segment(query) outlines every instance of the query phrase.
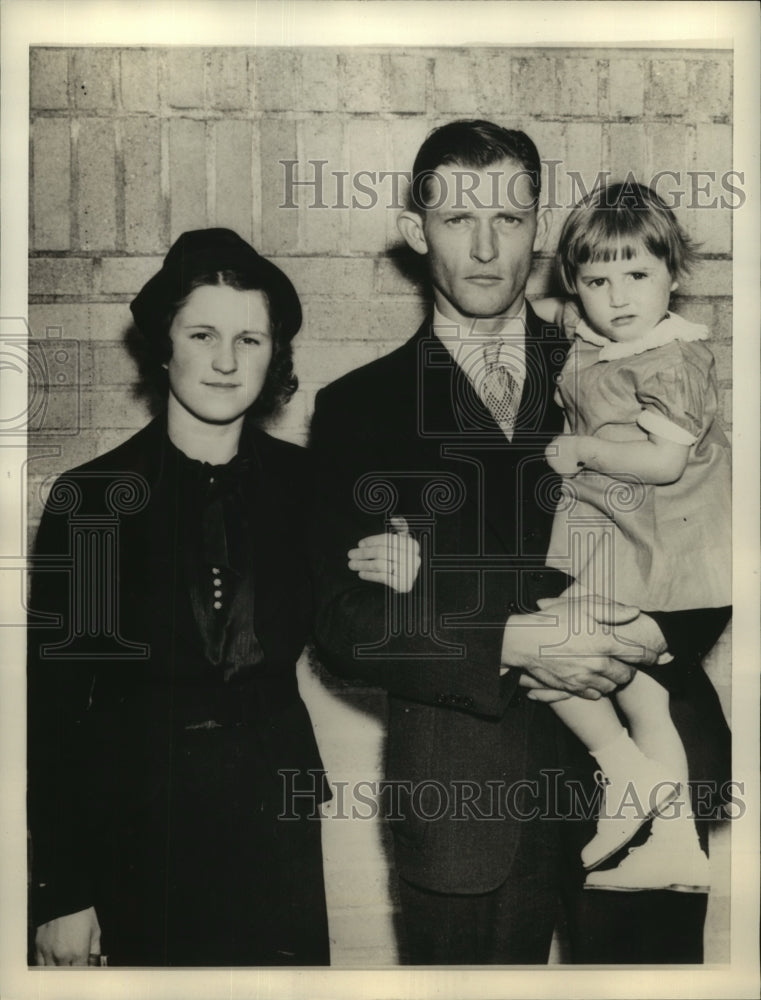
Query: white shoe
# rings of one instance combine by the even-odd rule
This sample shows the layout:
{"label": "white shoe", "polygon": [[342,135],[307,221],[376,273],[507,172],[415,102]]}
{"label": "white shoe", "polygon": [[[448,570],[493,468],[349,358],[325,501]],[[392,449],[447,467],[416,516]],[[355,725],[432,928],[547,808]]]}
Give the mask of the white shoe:
{"label": "white shoe", "polygon": [[615,869],[589,872],[584,884],[584,888],[621,891],[667,890],[698,893],[707,893],[710,888],[710,862],[700,846],[692,820],[670,820],[662,818],[654,820],[654,826],[670,823],[681,825],[681,829],[676,836],[651,836],[641,847],[633,848]]}
{"label": "white shoe", "polygon": [[614,782],[603,776],[601,772],[596,773],[597,782],[605,785],[597,825],[596,834],[581,851],[582,866],[588,871],[597,867],[626,845],[635,835],[645,822],[661,813],[679,795],[680,785],[667,779],[661,767],[642,755],[636,774],[625,782]]}

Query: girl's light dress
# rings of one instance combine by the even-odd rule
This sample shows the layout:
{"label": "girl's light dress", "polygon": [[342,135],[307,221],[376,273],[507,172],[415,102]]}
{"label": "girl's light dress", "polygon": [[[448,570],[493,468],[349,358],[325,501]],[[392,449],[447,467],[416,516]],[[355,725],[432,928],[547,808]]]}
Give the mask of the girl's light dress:
{"label": "girl's light dress", "polygon": [[705,343],[708,330],[671,313],[651,331],[632,343],[613,343],[595,333],[567,306],[563,322],[574,340],[557,387],[557,398],[566,411],[567,433],[596,436],[621,442],[647,439],[647,431],[689,447],[688,464],[678,481],[664,485],[646,484],[627,471],[623,455],[619,474],[614,476],[583,469],[574,477],[564,477],[563,495],[554,522],[548,563],[571,573],[585,588],[647,611],[727,606],[731,601],[731,476],[729,443],[716,422],[718,398],[714,358]]}

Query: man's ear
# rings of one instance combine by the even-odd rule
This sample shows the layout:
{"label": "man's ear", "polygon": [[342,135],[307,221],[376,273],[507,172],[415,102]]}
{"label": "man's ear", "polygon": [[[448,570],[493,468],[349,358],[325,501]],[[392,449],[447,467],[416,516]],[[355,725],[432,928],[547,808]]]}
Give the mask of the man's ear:
{"label": "man's ear", "polygon": [[543,248],[549,234],[552,219],[552,215],[549,208],[544,208],[537,211],[537,227],[532,250],[537,251]]}
{"label": "man's ear", "polygon": [[397,219],[397,226],[403,238],[412,249],[419,254],[424,255],[428,253],[428,247],[424,231],[423,217],[419,214],[415,212],[405,210],[401,212]]}

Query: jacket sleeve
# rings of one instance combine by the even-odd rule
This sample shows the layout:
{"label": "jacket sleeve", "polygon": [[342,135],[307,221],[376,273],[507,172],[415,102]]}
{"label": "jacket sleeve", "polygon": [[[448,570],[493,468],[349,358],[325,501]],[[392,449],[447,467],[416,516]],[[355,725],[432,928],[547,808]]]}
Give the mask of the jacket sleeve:
{"label": "jacket sleeve", "polygon": [[668,650],[676,660],[683,661],[693,664],[700,663],[710,651],[723,632],[731,616],[731,607],[692,609],[668,612],[654,611],[647,612],[657,623],[667,643]]}
{"label": "jacket sleeve", "polygon": [[53,655],[55,645],[65,643],[72,618],[72,586],[66,566],[69,546],[68,517],[46,509],[41,522],[34,551],[28,622],[27,705],[28,822],[31,836],[31,907],[33,923],[37,926],[57,917],[82,910],[94,904],[89,859],[91,845],[86,820],[89,789],[83,734],[93,667],[85,661]]}
{"label": "jacket sleeve", "polygon": [[[471,623],[434,622],[435,580],[427,570],[426,552],[413,591],[400,595],[385,586],[360,580],[347,566],[347,552],[364,536],[385,532],[384,517],[356,503],[356,485],[364,471],[388,468],[393,459],[379,453],[377,434],[354,424],[329,390],[317,395],[310,442],[316,480],[311,536],[311,546],[316,595],[315,644],[327,668],[339,676],[380,686],[399,696],[424,703],[492,717],[501,717],[515,689],[515,678],[500,678],[501,655],[504,627],[510,614],[528,609],[517,604],[514,594],[495,573],[493,580],[486,575],[478,596],[479,616]],[[455,569],[442,575],[448,595],[473,593],[473,574]],[[567,584],[566,576],[548,569],[537,582],[543,597],[561,592]],[[451,600],[441,606],[453,609]]]}

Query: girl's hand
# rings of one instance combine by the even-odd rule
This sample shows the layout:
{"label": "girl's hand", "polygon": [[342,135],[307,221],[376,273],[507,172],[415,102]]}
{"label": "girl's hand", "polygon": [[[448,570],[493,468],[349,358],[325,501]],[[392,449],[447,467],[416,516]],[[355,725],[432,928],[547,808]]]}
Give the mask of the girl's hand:
{"label": "girl's hand", "polygon": [[575,476],[580,470],[584,464],[579,453],[580,438],[575,435],[559,435],[545,448],[545,456],[551,468],[559,474],[567,476]]}
{"label": "girl's hand", "polygon": [[419,543],[408,532],[407,523],[403,517],[391,518],[391,523],[397,532],[365,537],[359,541],[357,547],[348,552],[349,568],[358,574],[361,579],[383,584],[400,593],[406,593],[411,590],[415,582],[421,564]]}
{"label": "girl's hand", "polygon": [[62,916],[45,923],[37,928],[35,940],[35,961],[37,965],[66,965],[87,966],[90,954],[100,954],[100,940],[101,932],[95,909],[91,907],[84,910]]}

